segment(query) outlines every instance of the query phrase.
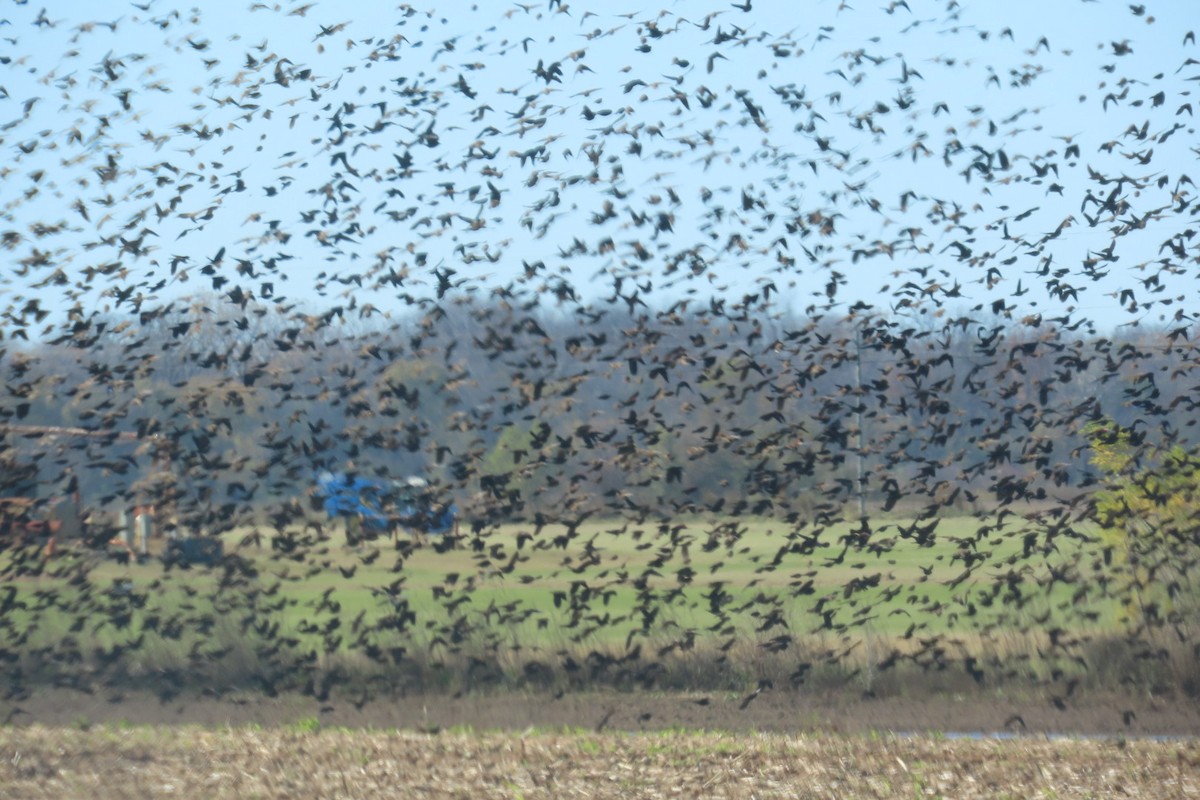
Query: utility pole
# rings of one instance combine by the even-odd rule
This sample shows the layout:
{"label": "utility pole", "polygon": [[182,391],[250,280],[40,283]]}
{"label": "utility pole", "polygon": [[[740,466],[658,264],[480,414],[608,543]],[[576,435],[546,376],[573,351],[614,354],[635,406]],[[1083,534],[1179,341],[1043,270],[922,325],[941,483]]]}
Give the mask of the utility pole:
{"label": "utility pole", "polygon": [[855,327],[856,363],[856,418],[858,430],[857,457],[857,489],[860,521],[865,521],[867,517],[865,493],[865,443],[863,407],[865,403],[863,390],[862,371],[862,356],[861,323]]}

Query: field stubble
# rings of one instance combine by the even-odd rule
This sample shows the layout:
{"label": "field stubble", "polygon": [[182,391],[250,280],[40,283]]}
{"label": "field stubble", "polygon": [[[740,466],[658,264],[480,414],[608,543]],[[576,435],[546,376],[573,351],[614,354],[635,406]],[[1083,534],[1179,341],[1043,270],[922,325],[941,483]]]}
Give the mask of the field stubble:
{"label": "field stubble", "polygon": [[932,737],[735,735],[700,732],[641,734],[528,731],[520,733],[360,731],[303,729],[98,727],[85,730],[38,727],[0,729],[0,785],[11,798],[205,797],[209,798],[384,797],[508,798],[609,797],[828,797],[851,798],[928,797],[1125,797],[1180,798],[1200,795],[1200,749],[1195,742],[1072,740],[949,740]]}

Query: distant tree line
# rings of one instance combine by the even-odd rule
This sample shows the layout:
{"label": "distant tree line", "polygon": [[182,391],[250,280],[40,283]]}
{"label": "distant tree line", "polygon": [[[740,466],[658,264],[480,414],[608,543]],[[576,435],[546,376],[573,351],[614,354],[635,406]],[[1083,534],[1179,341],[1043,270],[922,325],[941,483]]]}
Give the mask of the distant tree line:
{"label": "distant tree line", "polygon": [[479,526],[498,521],[569,522],[596,515],[658,520],[685,515],[762,515],[799,525],[827,516],[890,513],[1050,500],[1089,490],[1097,472],[1085,453],[1087,423],[1104,418],[1129,427],[1152,426],[1160,438],[1184,449],[1194,446],[1195,399],[1177,379],[1195,363],[1191,345],[1176,330],[1137,328],[1107,334],[1036,317],[882,316],[867,309],[838,318],[710,304],[698,310],[685,303],[657,312],[635,304],[555,309],[494,298],[433,305],[392,316],[353,303],[315,315],[271,304],[233,303],[224,296],[171,305],[134,325],[115,319],[93,323],[55,339],[9,347],[2,360],[7,385],[0,420],[9,425],[58,425],[138,434],[138,441],[33,437],[10,432],[4,441],[10,457],[36,462],[47,492],[70,481],[91,504],[156,501],[180,507],[186,523],[219,529],[296,505],[320,470],[353,470],[388,479],[419,473],[461,499]]}

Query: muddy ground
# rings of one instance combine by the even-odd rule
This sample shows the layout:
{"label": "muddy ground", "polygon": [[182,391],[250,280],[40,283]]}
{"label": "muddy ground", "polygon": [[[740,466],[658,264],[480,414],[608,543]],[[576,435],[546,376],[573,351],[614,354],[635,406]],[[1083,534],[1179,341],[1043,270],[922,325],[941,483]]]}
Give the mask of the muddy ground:
{"label": "muddy ground", "polygon": [[1039,734],[1200,737],[1200,701],[1186,698],[1081,694],[1057,706],[1049,695],[1009,698],[996,694],[975,693],[883,698],[767,690],[757,694],[670,694],[601,692],[556,694],[514,693],[457,696],[427,695],[372,699],[358,707],[353,699],[322,703],[304,696],[268,698],[258,694],[230,695],[221,698],[180,696],[165,702],[150,693],[98,691],[94,693],[58,689],[37,691],[22,699],[0,704],[0,720],[12,725],[86,726],[100,724],[192,724],[204,726],[286,726],[313,719],[326,727],[401,729],[423,732],[468,728],[478,730],[577,729],[587,731],[649,731],[679,729],[739,732],[810,733],[841,733],[898,732]]}

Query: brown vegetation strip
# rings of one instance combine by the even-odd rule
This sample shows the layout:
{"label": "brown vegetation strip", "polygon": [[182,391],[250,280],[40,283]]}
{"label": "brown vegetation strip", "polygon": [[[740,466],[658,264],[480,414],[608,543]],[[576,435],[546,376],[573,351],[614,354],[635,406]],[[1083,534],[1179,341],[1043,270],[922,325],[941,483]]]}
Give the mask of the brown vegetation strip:
{"label": "brown vegetation strip", "polygon": [[1021,739],[1002,741],[945,740],[934,737],[799,737],[749,734],[679,733],[666,734],[448,733],[232,728],[217,730],[183,726],[68,728],[35,726],[0,728],[0,786],[9,798],[203,797],[207,798],[384,797],[510,798],[743,797],[1073,797],[1106,796],[1177,798],[1200,796],[1200,743],[1179,742]]}

